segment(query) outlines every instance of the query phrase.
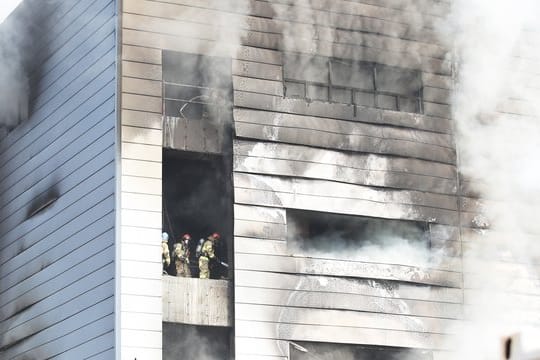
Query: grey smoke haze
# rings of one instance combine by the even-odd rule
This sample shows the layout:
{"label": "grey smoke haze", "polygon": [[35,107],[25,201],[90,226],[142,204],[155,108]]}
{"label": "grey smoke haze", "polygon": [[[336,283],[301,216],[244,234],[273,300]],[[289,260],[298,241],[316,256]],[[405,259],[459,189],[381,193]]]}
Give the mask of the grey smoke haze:
{"label": "grey smoke haze", "polygon": [[501,337],[516,332],[537,333],[539,329],[537,312],[540,307],[538,280],[538,270],[540,222],[536,219],[540,209],[540,172],[537,158],[540,153],[538,138],[540,134],[540,113],[538,105],[538,74],[540,34],[538,24],[539,5],[537,1],[521,0],[515,1],[455,0],[451,12],[440,28],[441,40],[454,49],[457,68],[453,111],[457,129],[457,144],[460,157],[460,168],[462,173],[482,199],[477,209],[484,214],[474,217],[462,225],[489,225],[489,230],[463,231],[465,296],[467,321],[459,339],[456,359],[493,359],[498,357]]}
{"label": "grey smoke haze", "polygon": [[0,96],[0,138],[2,138],[2,129],[6,130],[15,126],[26,117],[28,100],[28,80],[24,64],[25,57],[23,52],[24,50],[22,45],[25,33],[21,19],[12,17],[0,24],[0,92],[3,96]]}
{"label": "grey smoke haze", "polygon": [[[398,3],[404,9],[402,22],[410,26],[405,29],[398,26],[381,26],[376,32],[415,40],[415,31],[421,29],[424,35],[436,39],[442,46],[434,45],[420,49],[413,43],[403,49],[405,53],[427,51],[435,58],[442,58],[455,65],[455,84],[453,113],[456,123],[456,139],[459,155],[459,168],[468,185],[480,196],[481,200],[467,199],[463,201],[463,225],[480,227],[484,229],[462,231],[464,246],[464,285],[466,322],[462,335],[458,338],[455,359],[494,359],[499,357],[501,336],[518,331],[527,332],[538,329],[538,318],[535,314],[540,309],[537,264],[540,257],[540,222],[536,219],[540,209],[540,171],[537,158],[540,153],[540,112],[538,100],[540,94],[540,32],[538,19],[540,7],[535,0],[453,0],[450,13],[444,9],[445,3],[429,2],[430,7],[411,0]],[[331,2],[302,0],[293,2],[277,1],[272,4],[277,18],[292,20],[294,24],[278,21],[283,35],[282,48],[286,51],[336,56],[332,42],[361,44],[372,41],[367,33],[350,34],[324,26],[335,16],[328,13],[328,5],[337,12],[348,13]],[[366,247],[357,253],[344,246],[335,253],[321,252],[317,256],[381,257],[380,248],[376,245],[372,248]],[[370,26],[375,29],[377,24],[358,17],[343,17],[348,26],[359,28]],[[389,37],[387,42],[369,43],[382,51],[393,41]],[[315,75],[325,70],[312,62],[308,71]],[[397,254],[401,253],[402,238],[395,241]],[[352,51],[348,53],[354,59],[358,53]]]}

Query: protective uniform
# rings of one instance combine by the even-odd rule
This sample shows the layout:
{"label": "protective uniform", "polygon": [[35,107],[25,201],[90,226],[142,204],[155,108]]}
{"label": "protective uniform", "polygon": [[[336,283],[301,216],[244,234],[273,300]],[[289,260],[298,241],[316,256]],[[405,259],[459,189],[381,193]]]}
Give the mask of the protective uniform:
{"label": "protective uniform", "polygon": [[201,253],[199,260],[199,278],[206,279],[210,278],[210,261],[217,260],[215,253],[215,246],[220,237],[219,233],[214,233],[209,236],[204,242],[202,246]]}
{"label": "protective uniform", "polygon": [[175,262],[176,271],[176,275],[180,277],[191,277],[191,273],[189,267],[189,258],[190,254],[189,245],[189,241],[192,237],[188,234],[184,234],[181,242],[176,243],[174,246],[174,252],[173,254]]}
{"label": "protective uniform", "polygon": [[170,264],[171,258],[170,260],[170,255],[168,243],[168,235],[165,231],[162,234],[162,240],[161,244],[162,248],[162,265],[164,273],[166,273],[166,270]]}

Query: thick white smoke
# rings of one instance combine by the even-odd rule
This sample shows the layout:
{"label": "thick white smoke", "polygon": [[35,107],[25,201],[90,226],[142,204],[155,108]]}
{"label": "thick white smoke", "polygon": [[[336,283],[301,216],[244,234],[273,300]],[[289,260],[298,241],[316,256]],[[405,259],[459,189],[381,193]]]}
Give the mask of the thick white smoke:
{"label": "thick white smoke", "polygon": [[[456,141],[460,160],[459,167],[464,179],[482,199],[474,211],[481,211],[482,215],[463,215],[463,226],[480,225],[490,227],[487,231],[462,231],[464,247],[465,326],[459,338],[456,359],[496,359],[500,357],[501,337],[515,332],[528,333],[539,329],[537,312],[540,307],[537,269],[534,265],[540,255],[539,246],[540,223],[536,219],[540,206],[540,170],[537,165],[537,157],[540,153],[540,110],[536,101],[539,94],[540,36],[538,24],[539,2],[532,0],[454,0],[451,12],[440,29],[441,37],[448,47],[453,48],[456,72],[453,110],[457,133]],[[465,199],[464,204],[475,204],[476,200]]]}

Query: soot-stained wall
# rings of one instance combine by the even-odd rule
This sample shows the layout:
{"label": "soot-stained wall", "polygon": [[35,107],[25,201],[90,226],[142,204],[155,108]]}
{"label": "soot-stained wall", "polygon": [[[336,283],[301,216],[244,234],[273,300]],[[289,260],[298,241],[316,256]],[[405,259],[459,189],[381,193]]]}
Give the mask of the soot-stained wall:
{"label": "soot-stained wall", "polygon": [[[12,16],[12,20],[20,16],[25,20],[20,26],[29,27],[40,23],[39,30],[30,41],[35,67],[29,74],[29,102],[32,106],[29,118],[18,125],[0,143],[0,357],[4,359],[21,358],[51,358],[59,356],[70,358],[109,359],[114,357],[115,291],[114,286],[115,260],[114,233],[115,214],[116,34],[116,0],[77,1],[71,0],[38,1],[26,0]],[[37,22],[36,12],[45,17],[45,22]],[[5,26],[0,31],[12,31]]]}

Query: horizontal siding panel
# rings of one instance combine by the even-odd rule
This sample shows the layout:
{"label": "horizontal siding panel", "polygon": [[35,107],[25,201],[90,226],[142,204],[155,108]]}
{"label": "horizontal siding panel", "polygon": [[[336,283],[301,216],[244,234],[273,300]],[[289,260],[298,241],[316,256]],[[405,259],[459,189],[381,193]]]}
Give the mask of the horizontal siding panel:
{"label": "horizontal siding panel", "polygon": [[293,161],[284,159],[252,157],[234,156],[234,171],[267,175],[308,178],[333,181],[361,185],[423,191],[446,194],[454,194],[456,190],[455,181],[439,178],[393,172],[364,170],[344,167],[343,166],[308,162]]}
{"label": "horizontal siding panel", "polygon": [[250,123],[235,121],[235,133],[240,137],[304,145],[318,146],[319,147],[366,153],[373,153],[429,160],[449,164],[455,164],[456,160],[455,151],[449,148],[417,142],[412,140],[391,139],[368,134],[336,133],[317,127],[321,124],[314,123],[311,128],[294,127],[290,124],[267,125],[259,123]]}
{"label": "horizontal siding panel", "polygon": [[122,109],[121,114],[122,125],[140,127],[154,129],[162,129],[162,116],[159,114],[148,112]]}
{"label": "horizontal siding panel", "polygon": [[137,160],[131,159],[123,159],[121,163],[122,170],[122,175],[144,177],[160,179],[162,178],[162,167],[161,163],[152,161]]}
{"label": "horizontal siding panel", "polygon": [[281,66],[245,61],[237,60],[233,60],[232,65],[232,74],[234,75],[253,78],[259,79],[263,79],[277,81],[281,81],[283,72]]}
{"label": "horizontal siding panel", "polygon": [[235,219],[244,220],[248,220],[257,221],[280,224],[286,224],[286,213],[284,209],[271,208],[265,207],[247,206],[238,204],[234,204],[234,213]]}
{"label": "horizontal siding panel", "polygon": [[347,260],[337,260],[291,256],[283,256],[235,253],[235,267],[239,270],[249,270],[279,272],[292,274],[296,273],[313,275],[344,276],[356,278],[368,278],[372,279],[401,281],[420,284],[453,287],[461,287],[461,276],[460,272],[428,269],[404,265],[372,263]]}
{"label": "horizontal siding panel", "polygon": [[437,163],[411,159],[403,159],[371,154],[352,154],[333,150],[319,149],[303,146],[278,143],[235,141],[233,167],[234,171],[258,174],[308,178],[335,181],[362,185],[426,191],[447,194],[456,194],[457,188],[454,167]]}
{"label": "horizontal siding panel", "polygon": [[120,342],[121,340],[122,345],[129,346],[134,346],[146,348],[150,348],[161,349],[162,345],[162,335],[161,331],[138,330],[122,328]]}
{"label": "horizontal siding panel", "polygon": [[245,337],[235,336],[235,350],[237,355],[252,355],[277,357],[286,356],[288,359],[288,341],[250,337]]}
{"label": "horizontal siding panel", "polygon": [[[440,318],[459,319],[462,315],[462,308],[460,304],[425,302],[414,300],[406,300],[383,298],[378,298],[355,294],[326,293],[322,294],[312,291],[294,291],[259,288],[245,288],[237,286],[235,290],[235,298],[237,304],[244,303],[251,304],[284,306],[288,308],[310,308],[373,312],[404,315],[423,316],[431,318]],[[282,319],[287,318],[286,314],[282,314]],[[294,314],[294,310],[287,309],[287,310]]]}
{"label": "horizontal siding panel", "polygon": [[234,113],[235,120],[244,119],[254,114],[269,122],[275,114],[271,113],[264,115],[266,111],[286,114],[279,114],[289,121],[301,121],[304,117],[300,116],[296,117],[288,114],[311,116],[307,119],[325,118],[329,119],[355,121],[363,123],[374,123],[378,125],[389,125],[442,133],[451,133],[451,128],[449,120],[416,114],[358,107],[355,113],[352,105],[314,101],[308,103],[306,100],[285,98],[263,94],[257,94],[239,91],[234,91],[234,106],[264,111],[252,112],[237,108]]}
{"label": "horizontal siding panel", "polygon": [[148,254],[159,253],[161,249],[161,244],[154,244],[156,245],[144,244],[131,244],[122,248],[121,257],[122,260],[141,261],[146,262],[151,259]]}
{"label": "horizontal siding panel", "polygon": [[[23,355],[22,359],[27,358],[46,358],[53,357],[73,348],[78,344],[83,344],[100,335],[109,334],[101,345],[103,350],[110,347],[111,337],[113,336],[114,314],[107,315],[96,318],[96,314],[102,313],[105,311],[112,311],[113,307],[109,304],[99,303],[93,307],[83,311],[58,325],[50,328],[25,341],[18,346],[10,349],[3,354],[9,358],[15,355],[15,351],[21,352]],[[94,347],[92,351],[100,351],[99,347]],[[47,341],[48,336],[53,341]],[[22,357],[14,357],[18,360]]]}
{"label": "horizontal siding panel", "polygon": [[248,304],[242,304],[240,303],[236,305],[235,312],[236,319],[242,321],[246,324],[250,321],[267,322],[271,323],[281,319],[290,324],[305,324],[303,325],[316,324],[326,326],[343,326],[404,331],[409,331],[421,333],[455,333],[458,328],[458,322],[454,320],[420,317],[397,315],[387,315],[383,316],[377,313],[350,311],[351,310],[337,310],[306,308],[290,308],[279,306],[275,306]]}
{"label": "horizontal siding panel", "polygon": [[[68,234],[62,227],[63,232],[57,231],[41,239],[25,250],[12,257],[2,265],[1,289],[4,290],[41,271],[47,264],[51,264],[62,259],[64,257],[75,251],[93,236],[100,238],[114,225],[114,220],[110,212],[99,214],[95,211],[90,211],[81,215],[71,227],[73,231]],[[51,238],[57,239],[57,243],[52,248],[50,245]],[[28,258],[40,260],[38,261],[27,263]],[[69,229],[69,224],[64,227]]]}
{"label": "horizontal siding panel", "polygon": [[457,180],[457,172],[455,166],[427,161],[415,159],[398,158],[373,154],[352,154],[337,150],[315,148],[307,146],[267,142],[259,142],[247,141],[236,139],[234,142],[234,154],[240,156],[251,156],[259,158],[284,159],[295,161],[319,164],[337,165],[346,168],[351,168],[370,171],[370,172],[385,171],[396,173],[400,173],[400,176],[406,176],[407,174],[434,177],[452,180]]}
{"label": "horizontal siding panel", "polygon": [[[162,273],[162,265],[161,261],[150,261],[155,259],[149,258],[146,262],[135,260],[128,260],[126,259],[122,260],[122,264],[121,273],[122,277],[126,277],[146,279],[156,279],[161,277]],[[131,311],[126,308],[122,307],[123,311]],[[159,296],[159,294],[154,294],[154,296]]]}
{"label": "horizontal siding panel", "polygon": [[244,234],[235,234],[234,240],[235,242],[235,248],[237,253],[269,254],[278,255],[291,255],[287,250],[287,244],[286,240],[275,240],[264,238],[258,238],[241,236]]}
{"label": "horizontal siding panel", "polygon": [[[162,278],[151,279],[147,279],[135,278],[123,277],[121,285],[121,293],[124,294],[134,295],[153,296],[162,293]],[[124,314],[121,316],[129,316]]]}
{"label": "horizontal siding panel", "polygon": [[457,225],[458,221],[455,211],[398,204],[384,203],[380,203],[362,199],[350,199],[322,196],[324,195],[309,195],[301,194],[281,193],[274,191],[251,189],[240,187],[235,187],[235,201],[238,203],[261,206],[292,208],[296,209],[329,212],[353,215],[368,216],[391,219],[398,219],[420,221],[428,222],[433,221],[444,224]]}
{"label": "horizontal siding panel", "polygon": [[140,224],[145,224],[145,226],[155,228],[161,228],[162,222],[161,224],[162,219],[161,212],[156,212],[140,210],[122,209],[121,218],[121,222],[122,226],[136,226]]}
{"label": "horizontal siding panel", "polygon": [[[82,36],[89,36],[82,42],[80,36],[70,39],[60,50],[60,51],[52,55],[43,65],[41,71],[43,74],[39,84],[39,92],[43,94],[45,99],[50,96],[47,92],[53,84],[57,85],[57,81],[64,82],[69,81],[71,74],[67,70],[76,71],[80,71],[85,69],[80,67],[79,62],[84,62],[86,56],[94,52],[99,51],[99,47],[107,46],[110,50],[111,37],[114,37],[114,20],[109,14],[101,12],[101,16],[96,17],[83,29]],[[112,2],[106,9],[112,9]]]}
{"label": "horizontal siding panel", "polygon": [[138,330],[161,331],[162,327],[162,316],[159,314],[128,313],[127,313],[122,311],[121,318],[122,329]]}
{"label": "horizontal siding panel", "polygon": [[253,271],[249,270],[236,270],[235,275],[235,281],[238,286],[247,287],[261,287],[288,290],[315,291],[321,293],[329,292],[349,294],[360,294],[368,296],[402,299],[422,300],[436,302],[463,303],[463,293],[461,289],[424,285],[401,283],[381,280],[344,278],[310,275],[301,275],[277,273]]}
{"label": "horizontal siding panel", "polygon": [[161,195],[161,189],[162,183],[160,179],[153,178],[149,178],[130,176],[122,176],[122,186],[124,191],[126,192],[143,194],[156,195]]}
{"label": "horizontal siding panel", "polygon": [[263,337],[269,332],[275,331],[276,325],[280,335],[299,341],[306,341],[373,345],[402,347],[424,349],[452,349],[452,343],[448,335],[419,333],[404,331],[400,331],[363,328],[340,327],[334,326],[308,325],[303,325],[280,323],[265,323],[247,322],[239,321],[236,330],[240,337],[248,335],[256,337]]}
{"label": "horizontal siding panel", "polygon": [[138,62],[159,65],[163,64],[162,63],[162,54],[161,50],[135,46],[123,45],[122,48],[122,60],[126,60],[134,62]]}
{"label": "horizontal siding panel", "polygon": [[[92,265],[90,259],[94,260],[97,267],[104,265],[113,261],[113,255],[111,249],[113,239],[111,233],[98,237],[95,242],[90,242],[45,269],[29,278],[24,279],[17,284],[3,291],[2,296],[1,304],[5,309],[4,314],[0,315],[1,320],[20,311],[21,305],[16,302],[24,297],[25,302],[35,301],[36,297],[41,298],[50,295],[77,280],[81,278],[81,274],[85,274],[84,266]],[[98,265],[97,256],[101,257]],[[62,272],[62,269],[71,271]],[[13,309],[11,312],[6,309]]]}
{"label": "horizontal siding panel", "polygon": [[60,291],[51,294],[32,306],[25,308],[14,316],[7,318],[1,322],[0,326],[4,334],[19,327],[27,327],[32,324],[28,322],[37,317],[50,318],[54,320],[55,316],[50,316],[49,312],[54,311],[58,308],[68,311],[80,311],[80,304],[85,302],[94,297],[85,295],[89,291],[95,291],[99,289],[100,294],[103,298],[111,296],[112,292],[107,293],[100,290],[107,288],[107,283],[112,283],[114,264],[109,263],[84,276],[79,280],[67,286]]}
{"label": "horizontal siding panel", "polygon": [[[160,314],[161,316],[162,310],[162,305],[161,294],[158,294],[158,296],[147,296],[133,295],[123,294],[121,298],[121,307],[123,312],[130,313],[137,313]],[[161,279],[161,271],[159,274]]]}
{"label": "horizontal siding panel", "polygon": [[143,160],[156,162],[161,163],[162,157],[162,147],[160,146],[144,144],[132,143],[122,142],[122,158],[125,159]]}
{"label": "horizontal siding panel", "polygon": [[112,26],[115,23],[111,22],[110,30],[108,35],[105,39],[82,58],[78,60],[75,66],[63,72],[61,76],[48,86],[41,95],[37,97],[34,104],[35,110],[39,109],[50,101],[54,101],[54,98],[64,89],[68,87],[89,68],[100,61],[110,64],[111,63],[110,58],[114,51],[115,39]]}
{"label": "horizontal siding panel", "polygon": [[154,97],[142,95],[129,94],[123,93],[122,96],[122,108],[126,109],[159,113],[162,113],[162,99],[158,97]]}
{"label": "horizontal siding panel", "polygon": [[[139,224],[136,226],[121,226],[121,239],[122,243],[131,244],[129,243],[146,244],[154,244],[158,243],[161,244],[161,229],[155,229],[143,226],[146,224]],[[161,254],[158,255],[161,256]]]}
{"label": "horizontal siding panel", "polygon": [[[84,118],[85,122],[92,124],[88,126],[75,126],[73,130],[63,134],[63,138],[51,143],[51,147],[46,147],[29,161],[24,162],[17,168],[4,178],[0,185],[2,192],[0,196],[0,201],[11,207],[10,211],[17,209],[17,205],[22,205],[30,198],[36,198],[40,192],[59,183],[67,176],[79,169],[84,169],[84,164],[89,162],[91,155],[108,154],[110,159],[112,151],[110,147],[114,140],[114,136],[111,124],[112,117],[110,111],[113,105],[112,98],[111,101],[96,109],[96,111],[103,111],[109,115],[104,118],[93,116]],[[62,140],[64,141],[62,149]]]}
{"label": "horizontal siding panel", "polygon": [[[285,178],[263,175],[254,175],[239,173],[234,173],[234,180],[235,189],[240,193],[240,189],[251,190],[258,190],[268,193],[278,201],[282,200],[290,202],[295,202],[301,195],[316,196],[338,199],[364,200],[387,205],[408,205],[437,208],[436,209],[457,211],[457,201],[455,197],[445,195],[403,190],[379,189],[359,185],[339,183],[321,180],[315,180],[292,178]],[[294,195],[292,198],[288,194]]]}
{"label": "horizontal siding panel", "polygon": [[250,77],[240,76],[235,75],[233,78],[233,89],[241,91],[252,92],[266,94],[278,96],[284,96],[284,91],[283,82],[279,81],[266,80],[262,79],[258,79]]}
{"label": "horizontal siding panel", "polygon": [[[35,217],[30,219],[23,224],[28,226],[19,226],[4,235],[3,247],[1,251],[2,263],[33,245],[36,241],[56,232],[65,225],[78,218],[82,214],[102,202],[105,208],[109,205],[110,197],[114,190],[113,182],[108,172],[113,167],[110,163],[109,168],[105,167],[81,184],[78,191],[87,191],[87,193],[80,193],[73,190],[72,197],[59,198],[51,208]],[[94,179],[97,183],[93,182]]]}
{"label": "horizontal siding panel", "polygon": [[152,211],[156,212],[161,211],[162,205],[161,196],[157,195],[141,194],[137,194],[133,193],[123,192],[121,196],[121,200],[122,208],[125,209],[135,210]]}
{"label": "horizontal siding panel", "polygon": [[3,325],[9,324],[9,328],[2,332],[10,334],[0,343],[2,346],[19,341],[24,338],[45,330],[49,327],[64,320],[93,305],[109,298],[114,291],[114,284],[110,277],[107,273],[108,281],[93,288],[85,289],[80,289],[84,292],[79,296],[64,303],[61,303],[56,307],[31,319],[38,323],[39,327],[34,324],[27,321],[22,323],[17,315],[17,323],[15,324],[10,321],[12,319],[4,320]]}
{"label": "horizontal siding panel", "polygon": [[162,69],[161,65],[157,64],[150,64],[128,61],[122,61],[122,72],[123,76],[125,76],[142,79],[162,81]]}
{"label": "horizontal siding panel", "polygon": [[155,96],[162,97],[162,82],[153,80],[140,79],[129,77],[122,77],[122,91],[129,93],[144,95]]}
{"label": "horizontal siding panel", "polygon": [[[28,132],[21,136],[16,146],[21,148],[20,152],[11,151],[0,154],[0,158],[1,166],[0,170],[6,173],[10,173],[22,163],[29,160],[34,156],[38,155],[48,144],[53,142],[70,127],[62,127],[60,122],[68,116],[81,119],[85,117],[106,101],[113,95],[114,89],[114,83],[110,81],[110,76],[114,75],[114,67],[109,67],[106,72],[97,77],[91,86],[87,86],[78,93],[63,106],[55,111],[45,119],[40,118],[36,120],[37,124],[34,131]],[[11,134],[0,143],[0,148],[18,135],[24,132],[31,122],[24,122],[13,130]],[[106,82],[104,86],[103,81]]]}
{"label": "horizontal siding panel", "polygon": [[160,146],[162,145],[162,135],[161,130],[144,128],[140,127],[122,126],[121,131],[122,129],[122,141],[127,142],[142,144]]}
{"label": "horizontal siding panel", "polygon": [[[235,236],[235,245],[236,253],[240,254],[244,253],[266,255],[293,256],[308,256],[314,258],[319,258],[356,261],[365,256],[365,261],[378,262],[399,263],[403,265],[410,265],[422,267],[427,266],[433,269],[444,270],[454,270],[461,267],[461,259],[448,256],[443,259],[437,259],[436,262],[430,263],[425,254],[426,259],[418,260],[396,260],[396,250],[390,246],[387,248],[382,247],[384,254],[370,254],[368,249],[364,249],[361,247],[354,249],[347,248],[343,250],[337,250],[330,252],[317,251],[316,249],[304,250],[294,245],[288,248],[286,241],[280,240],[270,240],[264,236],[247,238]],[[244,236],[251,236],[249,234]]]}
{"label": "horizontal siding panel", "polygon": [[[308,124],[314,129],[331,134],[335,134],[364,136],[375,139],[382,143],[385,141],[398,141],[400,140],[415,143],[418,145],[432,145],[443,148],[453,149],[453,140],[451,136],[445,134],[441,134],[419,130],[401,129],[389,126],[381,126],[381,124],[368,124],[360,122],[342,121],[316,117],[292,115],[286,115],[278,116],[272,113],[249,110],[236,110],[235,115],[235,121],[253,124],[280,126],[297,130],[309,129]],[[340,147],[339,143],[334,145],[335,149]],[[408,146],[414,146],[413,143]],[[387,145],[382,147],[391,147]]]}
{"label": "horizontal siding panel", "polygon": [[244,220],[234,219],[234,236],[257,237],[267,239],[286,239],[287,233],[287,229],[286,225],[253,221],[248,220]]}
{"label": "horizontal siding panel", "polygon": [[[16,226],[27,220],[30,220],[29,216],[36,203],[40,203],[52,197],[51,190],[57,194],[53,195],[58,199],[63,197],[62,202],[57,201],[51,205],[52,208],[59,209],[61,203],[65,203],[70,204],[71,199],[81,195],[76,192],[87,188],[92,185],[87,183],[85,188],[84,181],[89,172],[103,172],[111,169],[104,170],[111,156],[112,147],[109,144],[108,138],[104,136],[89,147],[89,150],[96,150],[93,158],[88,159],[88,154],[83,152],[68,161],[65,165],[58,169],[52,169],[51,173],[45,178],[40,180],[27,189],[25,183],[32,181],[32,176],[28,176],[29,181],[23,181],[15,186],[15,190],[21,191],[20,195],[8,203],[4,208],[10,215],[0,221],[0,230],[5,233],[9,232]],[[17,192],[13,191],[13,193],[9,192],[6,194],[12,194]],[[83,154],[87,158],[81,158]],[[114,135],[111,130],[110,135]]]}

